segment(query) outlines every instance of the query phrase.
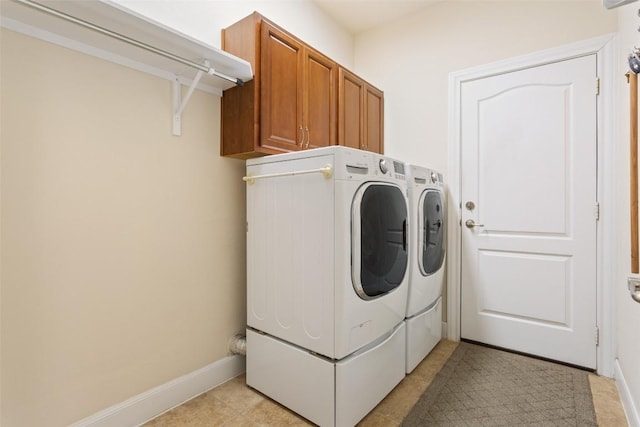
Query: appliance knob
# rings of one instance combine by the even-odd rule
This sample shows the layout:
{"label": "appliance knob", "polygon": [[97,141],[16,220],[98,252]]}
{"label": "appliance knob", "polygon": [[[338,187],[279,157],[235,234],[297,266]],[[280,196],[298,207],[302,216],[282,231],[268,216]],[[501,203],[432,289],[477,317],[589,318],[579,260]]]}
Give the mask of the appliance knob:
{"label": "appliance knob", "polygon": [[385,159],[380,159],[379,163],[379,167],[382,173],[385,174],[388,172],[388,167]]}
{"label": "appliance knob", "polygon": [[431,179],[432,183],[437,183],[438,179],[437,174],[435,172],[431,172]]}

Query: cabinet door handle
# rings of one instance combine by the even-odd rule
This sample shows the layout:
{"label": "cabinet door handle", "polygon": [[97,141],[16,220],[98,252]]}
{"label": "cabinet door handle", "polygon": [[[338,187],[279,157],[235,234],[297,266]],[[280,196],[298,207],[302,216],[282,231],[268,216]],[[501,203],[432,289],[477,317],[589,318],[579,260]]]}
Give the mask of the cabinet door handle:
{"label": "cabinet door handle", "polygon": [[308,149],[310,141],[310,137],[309,128],[307,127],[305,127],[305,131],[307,132],[307,140],[304,148],[307,149]]}
{"label": "cabinet door handle", "polygon": [[303,149],[304,147],[304,131],[302,126],[299,127],[301,140],[300,141],[300,148]]}

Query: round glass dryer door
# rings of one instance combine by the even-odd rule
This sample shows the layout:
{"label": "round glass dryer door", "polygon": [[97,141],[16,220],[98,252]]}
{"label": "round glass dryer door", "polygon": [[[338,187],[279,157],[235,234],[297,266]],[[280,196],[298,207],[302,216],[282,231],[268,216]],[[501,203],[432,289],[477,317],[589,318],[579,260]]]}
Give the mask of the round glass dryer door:
{"label": "round glass dryer door", "polygon": [[372,299],[383,295],[398,287],[403,281],[408,266],[407,243],[407,206],[403,191],[398,186],[382,183],[367,183],[359,188],[354,198],[352,212],[352,280],[356,292],[362,299]]}
{"label": "round glass dryer door", "polygon": [[420,248],[418,255],[418,259],[421,272],[425,276],[435,273],[442,267],[444,260],[446,247],[444,202],[442,192],[435,190],[427,190],[422,193],[419,204],[418,219],[419,217],[418,232],[420,234],[418,239]]}

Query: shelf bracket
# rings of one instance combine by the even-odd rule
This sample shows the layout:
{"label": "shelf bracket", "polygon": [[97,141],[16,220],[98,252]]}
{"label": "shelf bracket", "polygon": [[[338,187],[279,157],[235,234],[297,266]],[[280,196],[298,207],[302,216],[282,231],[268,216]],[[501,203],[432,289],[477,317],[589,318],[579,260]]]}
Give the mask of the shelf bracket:
{"label": "shelf bracket", "polygon": [[[199,70],[193,80],[183,100],[182,98],[181,91],[181,84],[177,76],[173,79],[173,130],[172,132],[174,136],[181,136],[181,116],[195,89],[204,74],[205,71]],[[214,70],[210,66],[209,61],[205,60],[203,65],[209,69],[208,74],[213,74]]]}

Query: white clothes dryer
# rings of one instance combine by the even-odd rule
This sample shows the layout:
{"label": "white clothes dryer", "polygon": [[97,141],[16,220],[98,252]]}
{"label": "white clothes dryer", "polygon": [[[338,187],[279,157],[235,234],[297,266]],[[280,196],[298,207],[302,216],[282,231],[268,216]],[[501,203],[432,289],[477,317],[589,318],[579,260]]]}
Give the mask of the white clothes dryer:
{"label": "white clothes dryer", "polygon": [[406,165],[407,173],[409,208],[409,250],[410,254],[409,273],[409,290],[406,317],[407,350],[406,355],[406,373],[411,373],[442,338],[441,299],[445,271],[446,247],[446,213],[442,174],[427,168],[414,165]]}
{"label": "white clothes dryer", "polygon": [[335,146],[247,160],[247,384],[257,389],[317,424],[324,425],[353,425],[365,415],[404,377],[406,338],[404,330],[408,283],[408,207],[404,164],[388,157],[364,151]]}

